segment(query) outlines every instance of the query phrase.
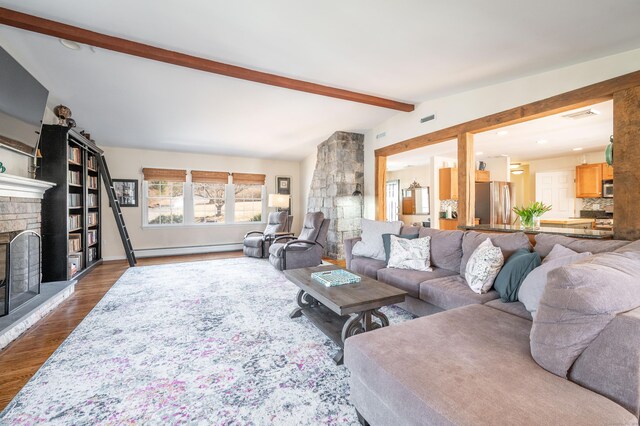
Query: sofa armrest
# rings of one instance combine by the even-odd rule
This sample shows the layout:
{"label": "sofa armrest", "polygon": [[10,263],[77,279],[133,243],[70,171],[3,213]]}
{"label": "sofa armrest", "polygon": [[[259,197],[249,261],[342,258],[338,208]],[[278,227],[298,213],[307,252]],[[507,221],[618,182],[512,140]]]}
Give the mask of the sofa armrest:
{"label": "sofa armrest", "polygon": [[640,307],[633,310],[616,316],[582,353],[574,363],[569,373],[569,379],[578,384],[602,395],[616,402],[638,417],[640,416],[640,344]]}
{"label": "sofa armrest", "polygon": [[356,237],[352,238],[346,239],[344,241],[344,248],[346,264],[346,268],[350,270],[350,266],[352,258],[352,252],[353,246],[357,241],[361,241],[361,237]]}

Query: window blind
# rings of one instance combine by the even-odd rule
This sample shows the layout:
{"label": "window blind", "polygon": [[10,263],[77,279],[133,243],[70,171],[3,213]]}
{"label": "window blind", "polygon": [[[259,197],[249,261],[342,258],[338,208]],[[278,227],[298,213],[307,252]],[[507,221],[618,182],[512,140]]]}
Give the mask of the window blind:
{"label": "window blind", "polygon": [[233,184],[254,184],[263,185],[265,184],[266,176],[263,174],[236,173],[235,173],[232,173],[233,179]]}
{"label": "window blind", "polygon": [[197,183],[216,183],[227,184],[228,180],[229,172],[199,171],[193,170],[191,172],[192,178],[192,182]]}
{"label": "window blind", "polygon": [[167,169],[149,168],[144,168],[142,169],[145,181],[159,180],[164,181],[182,182],[186,182],[186,170]]}

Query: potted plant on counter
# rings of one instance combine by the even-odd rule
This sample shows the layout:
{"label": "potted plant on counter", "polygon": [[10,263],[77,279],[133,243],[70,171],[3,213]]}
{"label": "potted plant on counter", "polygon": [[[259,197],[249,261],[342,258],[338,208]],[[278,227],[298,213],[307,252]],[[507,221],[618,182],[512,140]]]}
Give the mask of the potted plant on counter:
{"label": "potted plant on counter", "polygon": [[531,203],[528,207],[514,207],[513,210],[518,216],[520,218],[521,228],[524,229],[540,229],[540,219],[543,214],[551,210],[552,206],[550,205],[546,205],[541,202],[536,201]]}

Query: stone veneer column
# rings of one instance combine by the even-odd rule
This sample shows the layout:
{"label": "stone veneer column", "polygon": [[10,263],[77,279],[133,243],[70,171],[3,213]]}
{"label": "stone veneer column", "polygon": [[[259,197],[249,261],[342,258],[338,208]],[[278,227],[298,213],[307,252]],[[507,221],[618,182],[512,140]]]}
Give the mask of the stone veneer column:
{"label": "stone veneer column", "polygon": [[12,238],[20,232],[26,230],[33,230],[40,233],[41,215],[41,200],[34,198],[0,197],[0,279],[3,279],[5,275],[6,245]]}
{"label": "stone veneer column", "polygon": [[331,220],[325,254],[328,258],[339,259],[344,259],[344,239],[359,236],[362,215],[363,197],[355,197],[351,194],[356,190],[356,185],[360,183],[360,192],[364,191],[364,135],[360,134],[338,131],[317,147],[317,161],[309,194],[308,205],[308,212],[322,211],[327,219]]}

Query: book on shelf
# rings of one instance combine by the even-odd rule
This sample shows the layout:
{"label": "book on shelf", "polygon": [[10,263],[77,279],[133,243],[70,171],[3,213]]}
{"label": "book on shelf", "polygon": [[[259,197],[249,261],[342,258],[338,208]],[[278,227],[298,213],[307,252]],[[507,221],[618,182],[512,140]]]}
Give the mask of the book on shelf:
{"label": "book on shelf", "polygon": [[96,157],[94,156],[88,156],[87,165],[88,168],[93,170],[97,170],[97,164]]}
{"label": "book on shelf", "polygon": [[87,175],[88,181],[88,188],[91,189],[98,189],[98,180],[97,176],[93,176],[89,175],[88,177]]}
{"label": "book on shelf", "polygon": [[93,208],[98,207],[98,195],[96,194],[87,194],[87,197],[88,207]]}
{"label": "book on shelf", "polygon": [[82,270],[83,266],[82,253],[76,253],[68,256],[68,277],[72,277]]}
{"label": "book on shelf", "polygon": [[73,163],[81,163],[81,151],[79,148],[75,147],[69,147],[68,154],[68,160]]}
{"label": "book on shelf", "polygon": [[78,171],[69,170],[68,173],[68,180],[70,184],[79,185],[83,184],[82,183],[81,177],[81,173]]}
{"label": "book on shelf", "polygon": [[68,254],[73,254],[82,250],[82,246],[81,235],[79,234],[69,234],[68,241]]}
{"label": "book on shelf", "polygon": [[68,199],[69,207],[81,207],[82,205],[82,194],[78,194],[70,193],[68,195]]}
{"label": "book on shelf", "polygon": [[87,246],[90,246],[96,243],[97,241],[97,230],[88,230],[87,233]]}
{"label": "book on shelf", "polygon": [[78,214],[70,214],[68,218],[68,229],[77,229],[82,227],[82,216]]}
{"label": "book on shelf", "polygon": [[97,249],[96,247],[92,247],[88,249],[88,262],[90,263],[96,260],[97,258]]}
{"label": "book on shelf", "polygon": [[88,215],[88,226],[94,226],[98,224],[98,213],[96,212],[89,212]]}

